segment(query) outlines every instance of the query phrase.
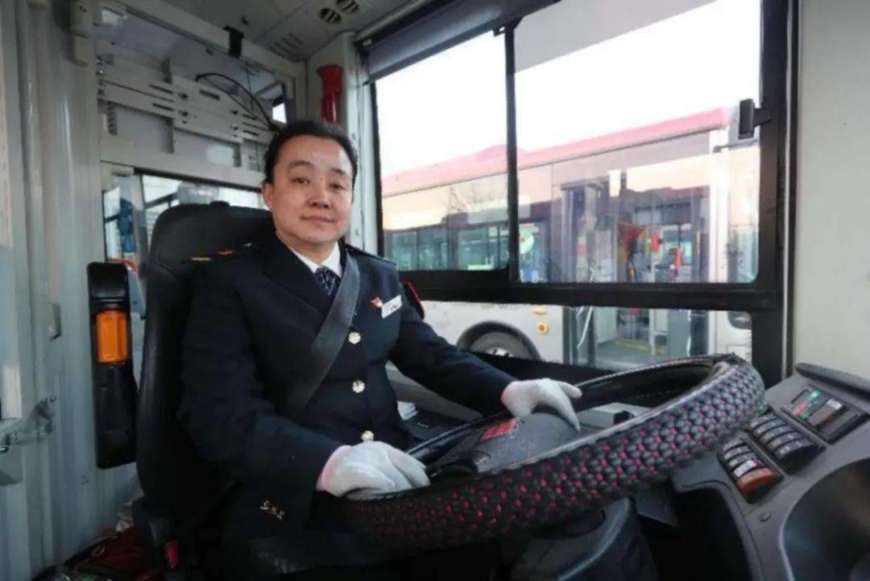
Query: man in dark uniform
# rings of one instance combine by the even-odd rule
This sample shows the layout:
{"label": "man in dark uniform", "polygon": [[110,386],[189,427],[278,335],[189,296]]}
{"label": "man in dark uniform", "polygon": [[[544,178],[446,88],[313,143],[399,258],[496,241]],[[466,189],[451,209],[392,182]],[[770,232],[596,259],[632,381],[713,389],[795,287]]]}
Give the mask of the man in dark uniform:
{"label": "man in dark uniform", "polygon": [[[357,158],[349,138],[338,128],[308,121],[296,121],[276,135],[266,154],[263,196],[274,218],[276,233],[271,241],[206,266],[194,299],[184,343],[182,420],[202,455],[240,482],[224,513],[224,530],[228,546],[241,546],[253,539],[278,537],[297,540],[301,553],[319,565],[315,553],[324,547],[313,530],[333,527],[335,498],[352,491],[388,492],[429,484],[422,464],[400,450],[410,445],[384,365],[390,360],[406,375],[447,398],[486,414],[506,408],[519,417],[541,404],[549,405],[577,426],[569,397],[580,397],[577,387],[547,379],[520,382],[443,340],[424,322],[405,295],[394,264],[340,242],[349,225]],[[298,418],[282,416],[281,404],[302,370],[310,364],[309,349],[330,308],[349,256],[358,266],[360,285],[355,315],[334,363]],[[330,548],[329,558],[341,564],[341,550]]]}

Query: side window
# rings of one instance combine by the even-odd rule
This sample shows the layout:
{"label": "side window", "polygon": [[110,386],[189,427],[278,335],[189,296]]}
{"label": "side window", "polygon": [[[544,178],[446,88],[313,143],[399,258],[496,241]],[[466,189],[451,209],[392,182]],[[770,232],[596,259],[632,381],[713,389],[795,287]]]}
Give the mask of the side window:
{"label": "side window", "polygon": [[129,176],[115,177],[113,189],[103,192],[103,204],[106,259],[124,261],[133,269],[137,269],[146,259],[153,229],[159,215],[168,208],[183,204],[208,204],[219,200],[234,206],[265,208],[260,192],[204,183],[144,174],[134,174]]}
{"label": "side window", "polygon": [[134,174],[127,176],[114,176],[112,189],[103,192],[103,207],[106,260],[122,262],[127,266],[131,301],[131,329],[133,344],[134,370],[138,374],[140,368],[147,287],[147,257],[153,229],[159,215],[168,208],[181,204],[206,204],[216,201],[223,201],[231,205],[259,208],[265,207],[259,192],[205,183],[145,174]]}
{"label": "side window", "polygon": [[[517,274],[521,283],[602,283],[602,294],[610,283],[753,283],[758,271],[760,145],[757,139],[738,139],[737,103],[760,94],[761,0],[728,0],[644,8],[628,19],[602,1],[564,0],[524,18],[513,33],[519,234]],[[505,38],[486,34],[378,80],[377,92],[384,254],[405,271],[488,270],[505,267],[509,260],[507,135],[504,102]],[[605,307],[427,301],[427,319],[446,339],[474,351],[616,370],[682,356],[729,352],[751,359],[752,320],[748,313],[685,308]]]}
{"label": "side window", "polygon": [[379,155],[382,179],[384,253],[404,270],[448,270],[491,269],[504,266],[507,260],[507,241],[500,239],[500,228],[507,227],[507,161],[504,141],[506,133],[505,62],[504,39],[490,34],[473,39],[377,81],[378,126],[381,137]]}
{"label": "side window", "polygon": [[[653,7],[646,9],[647,23],[633,27],[597,2],[565,0],[523,20],[516,30],[516,118],[520,173],[520,194],[529,200],[521,209],[538,214],[549,226],[554,261],[561,282],[677,283],[752,282],[757,274],[760,152],[758,140],[738,140],[738,102],[748,98],[758,101],[760,89],[761,0],[718,0],[675,14]],[[591,5],[602,9],[603,17],[592,31],[587,16]],[[555,36],[560,43],[544,42]]]}

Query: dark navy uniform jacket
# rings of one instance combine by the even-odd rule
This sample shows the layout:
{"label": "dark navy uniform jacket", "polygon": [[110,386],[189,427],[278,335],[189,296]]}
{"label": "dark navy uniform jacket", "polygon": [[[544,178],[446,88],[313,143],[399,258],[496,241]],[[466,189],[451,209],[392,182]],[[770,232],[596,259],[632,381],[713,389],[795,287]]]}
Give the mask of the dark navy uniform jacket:
{"label": "dark navy uniform jacket", "polygon": [[[184,343],[183,381],[184,393],[180,416],[200,453],[241,483],[225,512],[225,531],[228,537],[240,540],[302,531],[312,525],[312,506],[336,501],[325,493],[315,491],[317,479],[328,457],[338,446],[373,439],[404,448],[411,442],[398,413],[396,397],[386,375],[385,363],[392,361],[404,374],[447,398],[487,414],[502,410],[499,400],[502,390],[513,378],[443,340],[426,324],[404,294],[395,264],[342,244],[342,255],[354,255],[360,271],[360,290],[351,329],[330,371],[297,420],[281,417],[279,410],[288,390],[293,389],[295,376],[307,363],[307,353],[332,303],[308,267],[275,237],[273,241],[205,265],[195,294]],[[401,295],[402,307],[386,317],[380,305]]]}

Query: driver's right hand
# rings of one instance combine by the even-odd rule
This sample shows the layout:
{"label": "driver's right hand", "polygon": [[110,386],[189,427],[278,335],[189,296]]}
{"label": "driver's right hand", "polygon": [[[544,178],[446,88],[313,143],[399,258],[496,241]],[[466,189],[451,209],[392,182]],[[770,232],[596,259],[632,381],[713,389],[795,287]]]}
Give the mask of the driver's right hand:
{"label": "driver's right hand", "polygon": [[423,464],[411,456],[394,447],[382,442],[366,442],[351,446],[341,446],[328,459],[318,479],[317,489],[339,497],[351,492],[376,493],[395,492],[428,485],[429,481]]}

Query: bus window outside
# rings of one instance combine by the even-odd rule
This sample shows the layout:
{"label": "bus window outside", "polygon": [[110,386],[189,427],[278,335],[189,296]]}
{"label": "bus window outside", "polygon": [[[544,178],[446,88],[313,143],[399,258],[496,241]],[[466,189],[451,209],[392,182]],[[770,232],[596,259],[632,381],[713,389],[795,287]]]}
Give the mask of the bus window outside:
{"label": "bus window outside", "polygon": [[[757,140],[737,140],[737,105],[742,98],[759,98],[760,0],[717,0],[677,14],[664,14],[628,31],[615,17],[593,31],[579,20],[584,13],[579,0],[565,0],[523,19],[515,32],[519,207],[519,274],[521,283],[603,283],[652,283],[750,283],[757,275],[760,151]],[[384,253],[403,270],[488,270],[507,266],[508,256],[506,130],[492,115],[504,116],[504,49],[500,39],[486,34],[378,81],[378,120],[381,163]],[[646,309],[433,303],[428,310],[433,326],[447,338],[474,350],[614,369],[678,356],[734,351],[748,358],[752,323],[745,313]],[[490,332],[477,338],[475,326]],[[543,322],[535,309],[548,313]]]}
{"label": "bus window outside", "polygon": [[113,176],[113,188],[103,192],[103,214],[106,260],[121,262],[127,266],[131,305],[131,312],[140,315],[131,319],[132,351],[135,374],[138,382],[144,337],[145,298],[147,293],[147,260],[152,231],[159,215],[168,208],[181,204],[208,204],[215,201],[222,201],[234,206],[265,208],[259,192],[192,181],[142,174],[134,174],[127,176]]}
{"label": "bus window outside", "polygon": [[[613,35],[588,29],[581,0],[566,0],[524,19],[516,31],[517,132],[521,190],[531,208],[539,206],[551,228],[551,246],[565,282],[587,282],[590,268],[597,282],[686,283],[751,282],[757,273],[757,248],[754,237],[737,234],[758,232],[760,150],[756,140],[737,140],[737,105],[742,98],[758,99],[760,88],[760,56],[761,4],[759,0],[717,0],[626,32],[622,21],[603,22]],[[733,260],[744,262],[743,276],[734,276]],[[523,179],[526,169],[537,168],[534,179]],[[556,43],[541,43],[554,36],[561,39]]]}
{"label": "bus window outside", "polygon": [[146,259],[152,231],[159,215],[168,208],[182,204],[207,204],[218,201],[225,202],[233,206],[265,208],[260,192],[204,183],[144,174],[135,174],[128,176],[115,176],[112,189],[103,192],[103,205],[106,257],[110,260],[122,260],[137,268]]}
{"label": "bus window outside", "polygon": [[540,360],[617,371],[678,358],[728,352],[751,360],[751,317],[742,312],[600,307],[565,307],[550,305],[484,304],[460,302],[424,301],[426,319],[445,339],[466,349],[487,354]]}

